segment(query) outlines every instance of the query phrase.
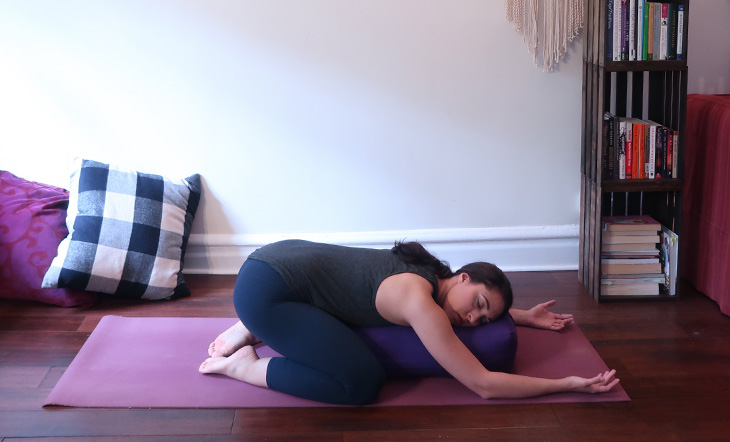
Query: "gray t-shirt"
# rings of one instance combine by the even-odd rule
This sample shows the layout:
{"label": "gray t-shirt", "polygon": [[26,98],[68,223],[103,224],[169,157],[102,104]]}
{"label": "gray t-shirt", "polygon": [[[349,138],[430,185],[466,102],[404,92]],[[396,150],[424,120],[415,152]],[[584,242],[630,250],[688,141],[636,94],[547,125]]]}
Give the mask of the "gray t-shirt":
{"label": "gray t-shirt", "polygon": [[377,312],[375,305],[376,293],[382,281],[392,275],[403,273],[414,273],[427,279],[433,286],[432,295],[435,301],[438,290],[438,282],[433,270],[428,266],[407,264],[389,250],[348,247],[297,240],[287,240],[267,245],[254,251],[249,258],[266,262],[279,273],[292,290],[304,295],[311,304],[328,312],[345,322],[355,326],[381,326],[392,325]]}

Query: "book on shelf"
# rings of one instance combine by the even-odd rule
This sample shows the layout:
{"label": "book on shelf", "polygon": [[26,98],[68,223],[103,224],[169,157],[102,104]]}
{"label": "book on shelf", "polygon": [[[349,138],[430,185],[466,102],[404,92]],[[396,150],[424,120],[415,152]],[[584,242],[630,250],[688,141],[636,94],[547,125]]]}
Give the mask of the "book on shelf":
{"label": "book on shelf", "polygon": [[601,287],[601,294],[604,296],[658,296],[660,293],[659,284],[651,282],[646,283],[624,284],[604,284],[602,280]]}
{"label": "book on shelf", "polygon": [[659,273],[653,273],[651,274],[606,275],[602,275],[600,283],[601,294],[605,296],[648,296],[659,295],[661,292],[661,285],[664,281],[663,274]]}
{"label": "book on shelf", "polygon": [[682,46],[684,43],[684,5],[677,5],[677,60],[684,60],[684,47]]}
{"label": "book on shelf", "polygon": [[660,252],[657,248],[650,250],[616,251],[610,251],[602,250],[601,255],[605,258],[625,258],[648,257],[660,257]]}
{"label": "book on shelf", "polygon": [[645,179],[676,178],[679,153],[678,132],[672,129],[653,121],[634,118],[620,117],[607,112],[603,117],[602,149],[601,154],[603,175],[604,179]]}
{"label": "book on shelf", "polygon": [[676,291],[678,272],[677,264],[678,256],[678,235],[676,234],[666,227],[662,226],[661,252],[660,254],[663,266],[664,282],[668,295],[672,296],[676,296]]}
{"label": "book on shelf", "polygon": [[674,6],[668,8],[668,31],[667,54],[667,59],[672,60],[676,60],[677,52],[677,37],[678,25],[677,21],[678,17],[676,5],[672,5]]}
{"label": "book on shelf", "polygon": [[643,232],[639,233],[633,232],[618,232],[604,231],[602,234],[602,244],[640,244],[644,245],[649,244],[658,244],[660,241],[660,236],[654,232]]}
{"label": "book on shelf", "polygon": [[654,23],[654,9],[650,4],[644,4],[644,20],[646,20],[644,23],[644,32],[646,32],[648,39],[646,43],[646,49],[644,50],[645,56],[642,60],[652,60],[654,56],[654,26],[651,24]]}
{"label": "book on shelf", "polygon": [[673,148],[672,159],[671,176],[674,178],[678,178],[678,160],[679,162],[678,153],[679,139],[678,132],[675,130],[672,131],[673,142],[674,150]]}
{"label": "book on shelf", "polygon": [[645,215],[629,215],[625,216],[602,216],[602,238],[600,267],[601,281],[601,294],[605,296],[653,296],[663,294],[675,297],[677,281],[678,236],[651,216]]}
{"label": "book on shelf", "polygon": [[624,275],[606,276],[602,277],[601,282],[602,285],[627,285],[648,283],[663,284],[665,280],[664,275],[660,274],[636,274],[632,275]]}
{"label": "book on shelf", "polygon": [[628,0],[628,8],[626,11],[626,18],[628,21],[628,29],[627,31],[629,35],[628,42],[626,46],[626,50],[628,53],[628,61],[636,61],[636,0]]}
{"label": "book on shelf", "polygon": [[685,26],[685,9],[684,4],[665,2],[651,2],[644,0],[607,0],[606,5],[606,60],[613,61],[684,60],[683,34]]}
{"label": "book on shelf", "polygon": [[649,215],[629,215],[627,216],[604,216],[602,219],[604,230],[611,231],[657,232],[662,231],[662,225]]}
{"label": "book on shelf", "polygon": [[661,3],[660,6],[661,10],[660,33],[659,52],[660,56],[659,60],[667,60],[668,54],[668,19],[669,9],[668,4]]}
{"label": "book on shelf", "polygon": [[602,252],[610,253],[615,252],[621,253],[644,252],[658,252],[658,250],[655,246],[651,244],[647,245],[646,243],[604,243],[601,248]]}
{"label": "book on shelf", "polygon": [[[621,260],[607,259],[601,259],[601,275],[619,275],[642,274],[657,274],[662,272],[662,268],[658,258],[656,258],[656,262],[613,262]],[[642,258],[630,258],[626,261],[644,261]]]}
{"label": "book on shelf", "polygon": [[626,216],[602,216],[601,276],[601,294],[605,296],[647,296],[660,294],[659,285],[665,278],[661,270],[660,252],[656,242],[660,240],[661,224],[648,215],[630,215]]}

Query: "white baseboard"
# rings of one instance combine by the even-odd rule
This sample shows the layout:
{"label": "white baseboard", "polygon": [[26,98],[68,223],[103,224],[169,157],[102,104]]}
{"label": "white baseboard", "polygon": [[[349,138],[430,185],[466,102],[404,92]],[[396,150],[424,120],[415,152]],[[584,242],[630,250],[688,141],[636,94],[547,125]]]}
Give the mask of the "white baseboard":
{"label": "white baseboard", "polygon": [[260,246],[280,240],[295,238],[356,247],[391,248],[396,240],[419,241],[433,254],[449,263],[454,270],[469,262],[480,261],[492,262],[505,271],[531,271],[574,270],[578,269],[578,225],[560,225],[554,226],[503,227],[487,228],[447,229],[331,233],[275,234],[191,234],[186,252],[184,272],[190,274],[236,274],[247,256]]}

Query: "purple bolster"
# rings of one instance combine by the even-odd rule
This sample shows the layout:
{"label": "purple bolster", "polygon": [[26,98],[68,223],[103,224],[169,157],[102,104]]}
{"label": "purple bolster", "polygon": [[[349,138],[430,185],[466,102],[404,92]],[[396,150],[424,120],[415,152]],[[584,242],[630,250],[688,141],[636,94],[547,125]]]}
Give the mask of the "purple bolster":
{"label": "purple bolster", "polygon": [[[403,326],[388,326],[373,328],[357,328],[356,332],[382,363],[388,378],[417,377],[446,377],[450,376],[428,352],[412,328]],[[491,371],[512,372],[517,348],[517,336],[513,319],[507,314],[495,322],[474,327],[454,327],[455,333],[484,366]]]}

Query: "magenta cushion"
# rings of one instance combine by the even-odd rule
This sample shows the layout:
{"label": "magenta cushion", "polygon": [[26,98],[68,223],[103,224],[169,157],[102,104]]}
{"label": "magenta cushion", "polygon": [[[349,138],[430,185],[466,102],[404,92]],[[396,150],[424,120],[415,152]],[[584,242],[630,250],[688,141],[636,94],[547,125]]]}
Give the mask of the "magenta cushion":
{"label": "magenta cushion", "polygon": [[68,192],[63,189],[48,185],[25,180],[6,171],[0,171],[0,298],[30,300],[67,307],[74,306],[88,306],[97,301],[97,295],[92,293],[65,289],[41,289],[41,283],[45,274],[57,252],[58,245],[68,233],[65,222],[68,203]]}

